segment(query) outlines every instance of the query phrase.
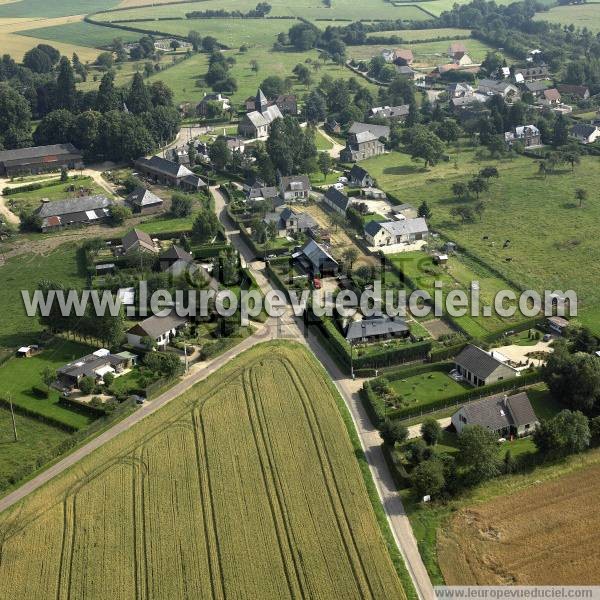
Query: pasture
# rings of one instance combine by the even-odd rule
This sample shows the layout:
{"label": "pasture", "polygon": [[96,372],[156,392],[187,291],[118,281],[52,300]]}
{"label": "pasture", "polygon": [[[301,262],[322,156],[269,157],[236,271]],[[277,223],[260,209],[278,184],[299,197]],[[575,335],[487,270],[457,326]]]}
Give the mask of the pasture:
{"label": "pasture", "polygon": [[117,5],[117,0],[47,0],[43,3],[38,0],[17,0],[17,1],[0,5],[0,19],[8,17],[37,18],[51,18],[75,15],[84,15],[99,10],[112,8]]}
{"label": "pasture", "polygon": [[441,529],[438,539],[438,556],[441,570],[448,585],[598,585],[600,581],[600,557],[596,550],[596,532],[600,521],[600,508],[596,500],[600,492],[600,465],[594,464],[562,477],[543,482],[536,481],[518,491],[475,504],[470,504],[457,511],[450,521]]}
{"label": "pasture", "polygon": [[453,37],[458,38],[470,38],[471,32],[469,29],[450,28],[441,28],[437,29],[425,29],[403,30],[367,33],[367,37],[377,37],[394,34],[398,35],[403,40],[410,42],[419,42],[425,40]]}
{"label": "pasture", "polygon": [[[600,243],[595,233],[600,214],[600,206],[592,197],[580,208],[575,198],[575,189],[582,187],[592,193],[596,186],[599,159],[585,156],[572,173],[570,166],[561,168],[557,173],[546,177],[539,175],[537,162],[524,157],[491,161],[479,158],[472,148],[452,147],[448,149],[449,160],[425,171],[422,166],[403,153],[392,153],[360,163],[377,179],[379,187],[394,194],[400,202],[408,202],[416,206],[426,199],[432,210],[431,226],[466,248],[518,289],[551,290],[576,290],[580,303],[580,319],[600,334],[600,294],[595,283],[600,277]],[[490,190],[480,196],[485,205],[483,214],[472,222],[463,224],[459,218],[451,215],[452,208],[470,203],[455,199],[450,188],[455,181],[465,182],[482,168],[489,165],[498,167],[500,178],[492,181]],[[511,243],[504,249],[505,240]]]}
{"label": "pasture", "polygon": [[564,26],[571,25],[580,28],[586,28],[595,33],[600,32],[600,10],[595,2],[590,4],[555,6],[546,12],[536,13],[535,19],[541,21],[546,21]]}
{"label": "pasture", "polygon": [[406,598],[368,497],[375,492],[370,481],[368,489],[359,465],[356,435],[352,443],[348,435],[349,416],[339,414],[341,401],[321,367],[303,348],[277,343],[259,346],[226,365],[222,370],[91,455],[0,516],[1,563],[0,574],[7,597],[46,598],[62,594],[90,598],[129,598],[139,595],[164,598],[221,597],[276,599],[306,596],[318,598]]}

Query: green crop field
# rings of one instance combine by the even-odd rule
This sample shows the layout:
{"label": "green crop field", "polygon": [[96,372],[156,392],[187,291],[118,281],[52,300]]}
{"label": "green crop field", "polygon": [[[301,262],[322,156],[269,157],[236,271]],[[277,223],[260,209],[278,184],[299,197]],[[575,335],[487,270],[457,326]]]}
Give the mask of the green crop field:
{"label": "green crop field", "polygon": [[115,7],[118,3],[117,1],[91,0],[48,0],[44,2],[37,0],[21,0],[14,2],[0,5],[0,18],[17,17],[47,17],[51,18],[72,15],[77,15],[90,13],[94,11],[107,9]]}
{"label": "green crop field", "polygon": [[595,33],[600,32],[600,6],[594,2],[589,4],[562,6],[553,7],[549,11],[536,14],[536,20],[545,21],[562,25],[574,25],[580,28],[586,28]]}
{"label": "green crop field", "polygon": [[[353,0],[332,0],[332,8],[327,8],[321,0],[271,0],[272,11],[269,16],[278,17],[286,16],[306,18],[312,20],[349,19],[354,20],[369,19],[429,19],[430,15],[418,8],[418,4],[402,6],[395,6],[391,3],[384,0],[366,0],[360,3]],[[166,4],[143,8],[134,8],[103,13],[95,16],[97,20],[109,21],[122,20],[134,20],[138,18],[147,18],[152,19],[170,17],[178,17],[185,18],[186,13],[196,11],[219,10],[234,10],[247,11],[256,7],[256,0],[207,0],[203,1],[168,5]]]}
{"label": "green crop field", "polygon": [[302,597],[396,599],[406,598],[369,500],[372,484],[367,489],[357,458],[356,437],[352,444],[339,408],[341,400],[317,362],[301,347],[274,343],[257,347],[231,362],[216,374],[103,447],[0,516],[1,570],[4,597],[44,599],[64,595],[76,598],[186,598],[216,597],[275,599]]}
{"label": "green crop field", "polygon": [[96,48],[100,48],[109,45],[115,38],[119,38],[125,42],[138,40],[142,34],[111,28],[95,25],[83,21],[60,25],[43,27],[23,31],[19,31],[19,35],[52,41],[64,42],[76,45]]}
{"label": "green crop field", "polygon": [[[453,148],[448,152],[450,159],[424,172],[422,163],[415,163],[404,153],[392,153],[360,163],[377,179],[379,187],[394,194],[403,202],[409,202],[416,206],[426,199],[432,209],[431,225],[469,250],[521,289],[550,290],[576,290],[580,300],[580,319],[600,334],[600,293],[595,283],[600,277],[600,243],[595,233],[600,214],[600,205],[591,199],[580,209],[574,197],[575,190],[580,187],[588,190],[591,196],[596,187],[599,159],[586,156],[572,173],[569,166],[546,178],[538,175],[538,162],[524,157],[499,160],[478,160],[472,148]],[[474,223],[464,225],[450,214],[451,208],[462,204],[454,199],[450,188],[455,181],[466,181],[483,167],[497,166],[501,178],[493,181],[490,191],[482,195],[485,207],[481,220],[477,217]],[[503,249],[505,240],[510,240],[510,247]]]}

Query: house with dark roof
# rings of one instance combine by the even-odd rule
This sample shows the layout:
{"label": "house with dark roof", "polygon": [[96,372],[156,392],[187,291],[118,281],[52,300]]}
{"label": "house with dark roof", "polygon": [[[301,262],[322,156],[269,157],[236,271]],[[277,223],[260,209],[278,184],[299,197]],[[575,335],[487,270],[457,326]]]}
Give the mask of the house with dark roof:
{"label": "house with dark roof", "polygon": [[187,263],[193,263],[193,255],[177,245],[174,244],[165,251],[160,254],[159,259],[161,272],[167,270],[179,261],[183,261]]}
{"label": "house with dark roof", "polygon": [[351,344],[368,343],[396,338],[406,338],[410,336],[410,330],[405,320],[399,317],[390,318],[386,316],[381,317],[365,318],[361,320],[351,322],[347,328],[345,336],[346,340]]}
{"label": "house with dark roof", "polygon": [[9,177],[17,175],[32,174],[64,169],[80,169],[84,168],[82,153],[71,143],[59,144],[0,151],[0,176]]}
{"label": "house with dark roof", "polygon": [[576,140],[585,145],[595,143],[600,137],[600,128],[594,125],[582,123],[576,123],[571,130],[571,134]]}
{"label": "house with dark roof", "polygon": [[511,396],[503,395],[493,396],[463,405],[452,417],[451,421],[458,434],[461,434],[465,427],[469,426],[478,425],[487,429],[502,438],[517,437],[524,437],[532,434],[540,424],[526,392],[522,392]]}
{"label": "house with dark roof", "polygon": [[319,244],[314,240],[310,240],[300,251],[293,254],[292,257],[301,268],[307,273],[314,276],[319,275],[324,277],[337,275],[339,268],[339,264],[323,246]]}
{"label": "house with dark roof", "polygon": [[534,81],[541,80],[549,78],[550,74],[548,66],[544,64],[538,65],[519,68],[514,69],[514,73],[515,77],[519,75],[526,81]]}
{"label": "house with dark roof", "polygon": [[138,323],[132,327],[126,332],[128,344],[134,347],[145,348],[147,347],[144,341],[145,337],[152,339],[158,348],[163,349],[169,344],[172,338],[176,336],[178,331],[187,325],[187,319],[179,316],[173,311],[171,314],[161,317],[154,315]]}
{"label": "house with dark roof", "polygon": [[323,201],[333,210],[345,216],[348,208],[352,203],[351,199],[339,190],[332,186],[326,192],[323,197]]}
{"label": "house with dark roof", "polygon": [[561,84],[557,85],[558,91],[562,94],[576,98],[585,100],[590,98],[590,91],[588,87],[584,86],[565,84]]}
{"label": "house with dark roof", "polygon": [[395,68],[397,75],[414,82],[423,82],[426,78],[426,74],[422,72],[416,70],[409,66],[405,65],[395,65]]}
{"label": "house with dark roof", "polygon": [[310,192],[312,188],[310,182],[308,175],[294,175],[292,176],[285,176],[280,178],[279,187],[280,196],[285,202],[306,201],[309,197]]}
{"label": "house with dark roof", "polygon": [[426,240],[429,236],[429,230],[424,218],[419,217],[412,219],[403,219],[396,221],[383,222],[371,221],[366,224],[364,231],[367,242],[373,247],[380,247],[401,244],[413,244],[420,241]]}
{"label": "house with dark roof", "polygon": [[96,224],[108,219],[113,201],[101,195],[94,195],[55,201],[43,201],[40,207],[35,211],[41,222],[41,231],[46,232],[56,230],[62,227],[77,226]]}
{"label": "house with dark roof", "polygon": [[517,100],[521,97],[518,88],[513,84],[505,80],[481,79],[478,85],[478,91],[481,93],[489,96],[496,95],[502,96],[506,100]]}
{"label": "house with dark roof", "polygon": [[298,233],[305,233],[316,232],[318,228],[318,224],[313,217],[306,213],[296,211],[289,207],[285,207],[281,210],[272,212],[266,214],[264,220],[265,224],[274,224],[279,237],[284,237],[291,234]]}
{"label": "house with dark roof", "polygon": [[123,236],[122,241],[122,253],[126,255],[135,252],[154,254],[158,253],[159,250],[152,239],[149,234],[141,230],[134,229]]}
{"label": "house with dark roof", "polygon": [[84,377],[89,377],[98,383],[102,383],[105,375],[109,373],[113,375],[120,373],[128,366],[129,361],[125,357],[111,354],[109,350],[105,349],[100,349],[92,353],[69,363],[57,370],[57,379],[56,386],[62,390],[70,390],[77,389],[81,381]]}
{"label": "house with dark roof", "polygon": [[349,173],[349,181],[350,185],[362,188],[371,187],[375,186],[375,179],[369,174],[367,170],[360,166],[356,164],[352,166],[352,167]]}
{"label": "house with dark roof", "polygon": [[142,157],[135,161],[135,168],[141,173],[153,182],[163,185],[182,189],[186,191],[195,192],[203,189],[207,189],[207,184],[199,177],[186,167],[175,162],[167,160],[159,156],[154,156],[149,159]]}
{"label": "house with dark roof", "polygon": [[274,104],[279,108],[279,109],[283,115],[290,115],[297,116],[299,111],[298,106],[297,96],[293,94],[283,94],[276,97]]}
{"label": "house with dark roof", "polygon": [[475,386],[479,386],[488,385],[499,381],[511,379],[518,376],[518,370],[502,362],[492,352],[488,352],[476,346],[469,344],[456,356],[454,360],[457,373],[467,382]]}
{"label": "house with dark roof", "polygon": [[366,132],[370,132],[376,139],[384,138],[387,142],[390,136],[391,130],[390,126],[386,125],[379,125],[368,123],[358,122],[354,122],[351,126],[348,131],[349,134],[361,134]]}
{"label": "house with dark roof", "polygon": [[385,146],[373,132],[367,130],[359,133],[350,133],[347,140],[346,146],[340,153],[340,161],[351,163],[381,155],[385,153]]}
{"label": "house with dark roof", "polygon": [[525,84],[525,89],[532,94],[535,98],[541,97],[546,89],[548,89],[546,83],[542,81],[533,81]]}
{"label": "house with dark roof", "polygon": [[125,198],[125,203],[131,208],[132,212],[139,214],[150,214],[158,212],[163,208],[163,200],[152,192],[142,187],[138,187]]}
{"label": "house with dark roof", "polygon": [[409,105],[400,105],[398,106],[384,106],[374,107],[369,110],[368,116],[371,118],[381,118],[388,119],[392,121],[404,121],[408,117],[409,111]]}

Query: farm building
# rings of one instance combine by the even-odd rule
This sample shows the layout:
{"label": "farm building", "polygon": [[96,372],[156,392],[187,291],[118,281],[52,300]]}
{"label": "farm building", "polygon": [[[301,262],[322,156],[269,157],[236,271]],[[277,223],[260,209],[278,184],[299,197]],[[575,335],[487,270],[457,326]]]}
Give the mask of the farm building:
{"label": "farm building", "polygon": [[339,264],[324,247],[311,239],[301,250],[293,255],[294,259],[305,272],[314,275],[319,274],[323,276],[336,276],[339,270]]}
{"label": "farm building", "polygon": [[32,147],[10,150],[0,151],[0,176],[7,177],[22,174],[32,174],[64,169],[80,169],[84,167],[82,153],[71,143]]}
{"label": "farm building", "polygon": [[144,175],[156,183],[168,186],[180,188],[186,191],[196,192],[196,191],[207,188],[207,184],[199,177],[186,167],[175,162],[167,160],[158,156],[154,156],[149,159],[142,157],[135,161],[135,168]]}
{"label": "farm building", "polygon": [[566,318],[558,316],[552,316],[547,319],[548,329],[553,333],[557,335],[563,335],[568,326],[569,326],[569,322]]}
{"label": "farm building", "polygon": [[392,318],[384,316],[382,317],[364,318],[361,320],[350,323],[346,331],[346,339],[349,343],[353,344],[374,342],[394,338],[406,338],[410,336],[410,329],[404,320],[399,317]]}
{"label": "farm building", "polygon": [[417,218],[413,219],[404,219],[397,221],[382,222],[370,221],[365,227],[365,237],[368,243],[372,246],[377,247],[401,244],[410,244],[427,238],[429,234],[428,227],[424,218]]}
{"label": "farm building", "polygon": [[128,254],[134,252],[138,252],[155,254],[158,252],[158,248],[150,236],[150,235],[143,231],[136,229],[134,229],[127,233],[122,239],[122,254]]}
{"label": "farm building", "polygon": [[41,206],[36,210],[36,214],[41,220],[41,231],[46,232],[70,226],[95,224],[104,220],[108,219],[110,214],[109,210],[113,203],[111,200],[101,195],[95,195],[49,202],[42,202]]}
{"label": "farm building", "polygon": [[183,317],[179,317],[175,312],[163,317],[156,316],[152,316],[138,323],[132,327],[126,332],[128,344],[134,347],[146,347],[144,340],[146,338],[152,339],[159,349],[164,349],[176,334],[178,330],[182,328],[187,324],[187,320]]}
{"label": "farm building", "polygon": [[518,371],[512,367],[502,362],[491,353],[469,343],[454,359],[457,372],[467,382],[475,386],[482,386],[518,376]]}
{"label": "farm building", "polygon": [[490,397],[464,405],[452,416],[451,421],[456,430],[460,434],[466,426],[479,425],[495,433],[500,437],[508,438],[512,436],[523,437],[532,434],[540,424],[526,392],[522,392],[512,396],[500,395]]}
{"label": "farm building", "polygon": [[584,86],[564,84],[559,84],[557,87],[558,91],[563,95],[571,96],[572,97],[581,99],[586,100],[590,98],[590,91],[588,87]]}
{"label": "farm building", "polygon": [[333,187],[330,187],[325,194],[323,198],[324,203],[328,205],[333,210],[343,215],[345,215],[349,206],[352,204],[352,200],[342,192]]}
{"label": "farm building", "polygon": [[151,214],[160,211],[163,205],[163,200],[150,191],[142,187],[138,187],[125,198],[125,202],[131,209],[134,213],[143,214]]}

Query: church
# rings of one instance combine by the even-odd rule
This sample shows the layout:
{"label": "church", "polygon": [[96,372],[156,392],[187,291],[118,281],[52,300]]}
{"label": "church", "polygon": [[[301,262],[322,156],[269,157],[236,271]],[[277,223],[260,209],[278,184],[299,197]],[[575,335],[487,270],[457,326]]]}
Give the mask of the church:
{"label": "church", "polygon": [[240,135],[251,139],[268,137],[271,124],[278,118],[284,118],[278,106],[269,102],[260,88],[256,94],[254,110],[246,114],[241,120],[238,127],[238,131]]}

